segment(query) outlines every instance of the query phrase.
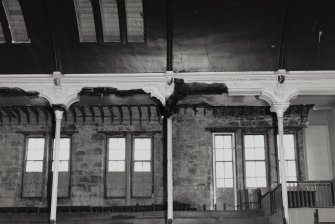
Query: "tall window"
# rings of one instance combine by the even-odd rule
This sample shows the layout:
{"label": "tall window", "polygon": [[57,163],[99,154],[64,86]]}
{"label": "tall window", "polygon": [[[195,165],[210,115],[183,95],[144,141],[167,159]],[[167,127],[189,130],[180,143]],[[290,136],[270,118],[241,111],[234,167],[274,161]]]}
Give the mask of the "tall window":
{"label": "tall window", "polygon": [[245,153],[246,186],[251,188],[266,187],[266,171],[265,154],[264,139],[264,135],[244,135]]}
{"label": "tall window", "polygon": [[[59,164],[58,166],[59,172],[67,172],[69,171],[69,167],[70,149],[70,138],[60,138],[59,153]],[[52,167],[52,172],[54,169],[54,164],[55,150],[54,149],[53,152],[53,156]],[[55,144],[54,143],[54,148],[55,149]]]}
{"label": "tall window", "polygon": [[21,8],[18,0],[3,0],[2,2],[6,14],[13,43],[25,43],[29,42],[29,39],[26,27],[25,22]]}
{"label": "tall window", "polygon": [[104,41],[107,42],[120,42],[120,33],[119,20],[117,2],[116,0],[100,0],[100,8],[102,21]]}
{"label": "tall window", "polygon": [[135,138],[134,141],[134,172],[150,172],[151,170],[151,138]]}
{"label": "tall window", "polygon": [[[286,172],[287,180],[290,181],[297,181],[296,162],[295,147],[294,134],[284,134],[284,146],[285,156]],[[280,162],[280,154],[278,150],[278,158]],[[277,143],[278,141],[278,135],[277,137]]]}
{"label": "tall window", "polygon": [[43,172],[43,163],[44,153],[45,139],[43,138],[28,138],[27,141],[27,149],[26,164],[25,171],[28,172]]}
{"label": "tall window", "polygon": [[143,9],[142,0],[125,0],[126,9],[127,25],[127,29],[128,41],[131,42],[144,42],[144,26]]}
{"label": "tall window", "polygon": [[218,134],[214,135],[214,142],[215,162],[216,184],[217,189],[218,188],[231,188],[234,186],[233,175],[233,154],[232,135],[226,134]]}
{"label": "tall window", "polygon": [[108,167],[108,171],[111,172],[125,172],[126,149],[126,139],[124,138],[109,138],[109,148]]}

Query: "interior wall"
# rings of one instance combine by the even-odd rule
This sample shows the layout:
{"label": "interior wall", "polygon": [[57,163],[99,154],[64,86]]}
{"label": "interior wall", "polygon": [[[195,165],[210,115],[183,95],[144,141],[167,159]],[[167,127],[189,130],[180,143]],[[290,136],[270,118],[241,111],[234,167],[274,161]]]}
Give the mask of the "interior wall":
{"label": "interior wall", "polygon": [[335,109],[331,110],[329,118],[329,129],[330,143],[331,161],[332,165],[333,177],[335,180]]}
{"label": "interior wall", "polygon": [[333,127],[330,124],[330,110],[324,110],[316,111],[312,110],[309,115],[309,124],[305,131],[305,141],[306,143],[305,147],[306,153],[306,164],[307,166],[308,180],[328,180],[333,178],[332,170],[331,157],[331,148],[330,141],[332,135],[331,131]]}
{"label": "interior wall", "polygon": [[[106,141],[109,134],[124,132],[125,133],[147,133],[153,136],[153,176],[153,195],[149,198],[139,198],[131,197],[131,205],[138,205],[165,204],[164,181],[164,154],[162,140],[162,122],[159,122],[154,106],[151,115],[151,120],[149,123],[146,111],[143,110],[142,123],[139,122],[139,117],[136,109],[133,110],[133,118],[131,124],[127,108],[123,112],[123,121],[121,125],[119,113],[115,112],[113,123],[107,112],[105,112],[104,122],[97,112],[94,121],[88,112],[85,122],[78,110],[75,123],[70,111],[67,114],[67,122],[63,117],[61,134],[64,136],[71,136],[72,145],[71,148],[70,167],[71,185],[69,198],[58,198],[58,205],[63,206],[102,206],[125,205],[125,199],[111,199],[105,197],[105,182],[106,158],[107,146]],[[24,167],[25,141],[26,137],[33,136],[45,136],[46,141],[44,154],[50,155],[53,138],[53,127],[50,117],[48,122],[41,115],[38,123],[34,116],[30,116],[30,124],[22,117],[20,125],[15,118],[10,123],[7,117],[3,117],[3,122],[0,126],[0,207],[10,207],[33,206],[41,207],[48,206],[49,201],[48,197],[48,193],[51,189],[51,182],[50,163],[45,158],[43,171],[44,181],[43,196],[39,198],[24,198],[21,196],[22,188],[22,179]]]}

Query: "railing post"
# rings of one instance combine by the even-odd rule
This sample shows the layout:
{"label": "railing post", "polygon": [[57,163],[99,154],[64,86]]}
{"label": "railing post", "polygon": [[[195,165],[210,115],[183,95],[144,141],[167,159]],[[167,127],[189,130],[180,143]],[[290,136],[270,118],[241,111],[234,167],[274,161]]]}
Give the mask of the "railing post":
{"label": "railing post", "polygon": [[314,213],[314,224],[318,224],[319,222],[319,216],[318,209],[316,209]]}

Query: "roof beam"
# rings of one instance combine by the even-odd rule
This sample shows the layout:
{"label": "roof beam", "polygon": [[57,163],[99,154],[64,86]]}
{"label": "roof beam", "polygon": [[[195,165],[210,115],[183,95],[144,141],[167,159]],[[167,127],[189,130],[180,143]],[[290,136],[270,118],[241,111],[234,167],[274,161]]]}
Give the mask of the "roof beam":
{"label": "roof beam", "polygon": [[128,43],[127,42],[127,28],[126,13],[125,0],[116,0],[117,2],[119,18],[120,36],[121,42],[124,44]]}
{"label": "roof beam", "polygon": [[29,107],[30,109],[35,115],[37,123],[39,123],[39,112],[37,107],[33,106],[34,107]]}
{"label": "roof beam", "polygon": [[142,124],[142,110],[140,105],[137,106],[139,114],[139,120],[141,126]]}
{"label": "roof beam", "polygon": [[89,110],[91,114],[93,123],[95,122],[95,114],[94,107],[93,106],[89,106]]}
{"label": "roof beam", "polygon": [[25,114],[27,121],[28,124],[30,124],[30,115],[29,111],[27,107],[19,107],[23,112]]}
{"label": "roof beam", "polygon": [[18,108],[19,107],[12,107],[13,111],[16,115],[18,122],[18,124],[21,124],[21,114]]}
{"label": "roof beam", "polygon": [[3,0],[0,0],[0,20],[2,27],[3,32],[6,42],[11,44],[12,43],[12,39],[9,27],[9,23],[3,6],[2,1]]}
{"label": "roof beam", "polygon": [[86,123],[86,116],[85,107],[83,106],[79,106],[79,109],[82,114],[82,118],[84,123]]}
{"label": "roof beam", "polygon": [[94,19],[96,35],[97,42],[102,43],[104,42],[103,33],[102,20],[100,7],[99,0],[90,0],[92,5]]}
{"label": "roof beam", "polygon": [[98,108],[100,112],[101,116],[102,123],[104,123],[104,116],[105,116],[104,112],[104,108],[100,105],[99,104]]}
{"label": "roof beam", "polygon": [[120,115],[120,124],[124,123],[123,122],[123,115],[122,106],[119,106],[117,107]]}
{"label": "roof beam", "polygon": [[70,111],[71,111],[74,123],[76,123],[77,118],[77,114],[74,106],[72,106],[70,107]]}
{"label": "roof beam", "polygon": [[114,118],[115,114],[114,116],[113,106],[108,106],[109,112],[110,110],[111,118],[111,124],[113,124]]}

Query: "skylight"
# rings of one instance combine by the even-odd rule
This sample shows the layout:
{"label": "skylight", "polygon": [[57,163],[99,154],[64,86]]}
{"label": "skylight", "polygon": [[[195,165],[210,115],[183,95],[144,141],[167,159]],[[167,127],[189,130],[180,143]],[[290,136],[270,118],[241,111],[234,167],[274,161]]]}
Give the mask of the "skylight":
{"label": "skylight", "polygon": [[103,34],[104,38],[104,42],[119,42],[120,40],[120,31],[119,24],[118,9],[116,0],[100,0],[101,15],[102,19]]}
{"label": "skylight", "polygon": [[77,20],[79,35],[80,41],[83,42],[96,42],[96,34],[94,18],[93,12],[92,5],[90,0],[74,0],[75,8],[76,8]]}
{"label": "skylight", "polygon": [[143,7],[142,0],[125,0],[126,5],[126,9],[127,27],[128,42],[144,42],[144,26],[143,11]]}
{"label": "skylight", "polygon": [[[6,14],[13,43],[25,43],[29,42],[29,39],[24,19],[20,5],[18,1],[19,0],[2,0],[3,6]],[[3,31],[2,34],[3,36]]]}

